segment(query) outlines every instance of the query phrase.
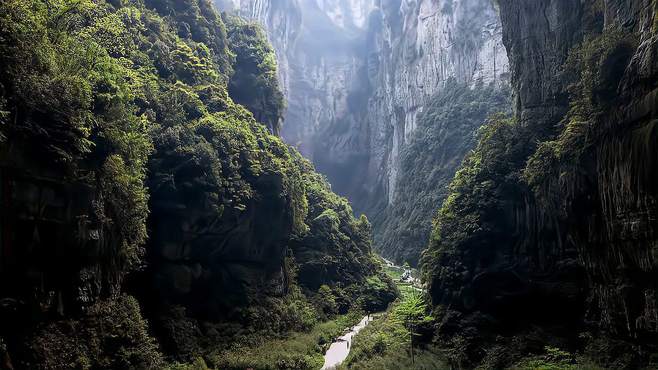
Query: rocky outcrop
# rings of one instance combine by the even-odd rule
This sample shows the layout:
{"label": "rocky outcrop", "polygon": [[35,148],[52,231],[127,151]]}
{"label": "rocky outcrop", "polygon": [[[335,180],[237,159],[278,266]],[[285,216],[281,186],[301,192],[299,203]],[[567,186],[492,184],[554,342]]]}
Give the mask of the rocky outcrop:
{"label": "rocky outcrop", "polygon": [[365,189],[378,200],[378,191],[383,191],[385,201],[392,205],[395,201],[395,190],[399,168],[399,154],[418,125],[418,118],[431,97],[444,89],[449,80],[453,79],[462,84],[471,85],[478,81],[486,83],[501,83],[507,73],[507,58],[502,44],[499,23],[492,4],[487,1],[461,1],[383,2],[381,8],[371,16],[367,61],[369,82],[373,89],[366,114],[370,139],[369,177],[376,179],[375,186]]}
{"label": "rocky outcrop", "polygon": [[104,201],[108,196],[97,183],[73,178],[68,170],[49,160],[44,160],[44,152],[35,148],[32,154],[23,148],[35,146],[34,141],[13,137],[12,143],[4,146],[0,152],[0,177],[1,201],[0,220],[2,248],[0,248],[0,291],[5,299],[4,308],[10,311],[19,310],[31,305],[39,306],[41,310],[61,315],[78,313],[101,296],[110,296],[118,292],[125,273],[125,261],[120,255],[121,235],[109,220],[109,212],[103,215],[103,208],[112,206]]}
{"label": "rocky outcrop", "polygon": [[510,59],[510,67],[515,96],[515,110],[522,121],[540,128],[550,126],[549,122],[559,121],[565,114],[569,107],[567,82],[563,77],[563,66],[573,46],[583,40],[583,6],[575,2],[549,1],[514,5],[510,2],[502,1],[500,5],[500,13],[504,27],[504,39]]}
{"label": "rocky outcrop", "polygon": [[[334,189],[352,200],[357,212],[366,212],[373,220],[376,248],[388,257],[401,258],[396,247],[389,248],[398,241],[384,235],[387,227],[402,220],[397,219],[396,188],[414,180],[398,176],[401,170],[400,155],[417,128],[419,119],[433,96],[442,92],[451,81],[469,86],[479,83],[501,86],[508,83],[508,63],[497,13],[490,0],[445,0],[385,1],[375,2],[364,0],[300,1],[235,0],[218,2],[219,7],[263,23],[277,52],[281,80],[289,101],[282,136],[287,142],[298,147],[306,157],[312,159],[319,171],[327,175]],[[413,261],[417,259],[425,243],[416,242],[404,253]],[[453,169],[445,169],[445,177],[450,178],[454,175]],[[425,222],[421,234],[429,234],[429,224]],[[452,160],[459,163],[462,154]],[[434,206],[440,206],[441,197]]]}
{"label": "rocky outcrop", "polygon": [[[193,154],[202,152],[203,143],[194,143],[198,138],[193,137],[210,128],[206,127],[191,132],[185,131],[164,133],[154,142],[158,151],[151,159],[151,169],[154,175],[150,180],[152,214],[150,220],[152,231],[149,250],[149,276],[152,288],[158,293],[160,305],[184,305],[191,316],[214,320],[232,318],[234,311],[251,303],[250,299],[262,296],[283,296],[286,286],[284,264],[288,242],[293,231],[298,194],[291,184],[292,180],[279,169],[268,169],[266,173],[253,173],[250,167],[255,165],[254,161],[267,162],[267,158],[254,147],[231,147],[230,151],[237,151],[236,156],[218,148],[217,155],[210,154],[203,162]],[[220,168],[229,168],[231,162],[240,164],[230,172],[232,179],[211,176]],[[253,159],[240,162],[238,156],[247,157],[247,149],[256,155]],[[188,143],[188,152],[182,154],[176,143]],[[208,136],[216,144],[229,138]],[[252,193],[259,195],[255,197],[245,196]]]}
{"label": "rocky outcrop", "polygon": [[[463,348],[453,361],[469,364],[479,363],[494,367],[505,366],[521,353],[541,353],[544,345],[585,352],[602,365],[614,368],[637,368],[646,365],[649,353],[656,353],[655,340],[657,331],[656,284],[658,271],[656,260],[657,194],[655,178],[656,144],[657,33],[655,1],[587,1],[579,3],[547,0],[529,3],[503,0],[499,2],[505,44],[509,53],[516,114],[512,121],[500,120],[487,127],[477,148],[467,159],[452,184],[451,194],[440,212],[424,264],[434,304],[447,308],[439,335],[448,345]],[[509,346],[519,340],[529,344],[520,348]]]}
{"label": "rocky outcrop", "polygon": [[418,119],[418,126],[400,153],[399,178],[395,194],[396,201],[377,215],[373,222],[378,231],[375,237],[375,243],[382,254],[395,261],[417,265],[422,251],[427,247],[437,206],[442,204],[450,190],[449,186],[464,158],[476,145],[478,138],[477,132],[491,115],[510,112],[509,88],[480,84],[475,89],[455,81],[428,101]]}
{"label": "rocky outcrop", "polygon": [[[533,7],[526,7],[501,1],[501,13],[506,41],[514,67],[514,83],[518,98],[518,116],[521,124],[532,128],[539,137],[557,124],[563,126],[557,137],[549,136],[533,156],[524,171],[536,200],[534,213],[539,221],[536,225],[528,225],[535,235],[544,227],[554,230],[556,245],[577,250],[580,264],[587,273],[589,283],[587,308],[588,320],[593,320],[608,334],[631,338],[654,336],[658,328],[658,314],[656,310],[656,276],[658,264],[656,260],[657,194],[654,178],[656,155],[656,105],[658,36],[654,21],[656,3],[651,1],[593,1],[578,5],[556,1],[546,1]],[[543,176],[536,173],[544,170],[551,167],[551,175]],[[540,13],[547,14],[544,21],[532,18]],[[562,199],[556,199],[553,192],[560,192]],[[542,64],[537,55],[544,55]],[[548,149],[556,142],[559,147]]]}

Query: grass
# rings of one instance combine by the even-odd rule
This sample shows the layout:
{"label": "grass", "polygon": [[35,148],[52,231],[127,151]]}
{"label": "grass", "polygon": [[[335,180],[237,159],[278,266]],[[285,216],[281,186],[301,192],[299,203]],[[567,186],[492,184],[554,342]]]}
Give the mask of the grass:
{"label": "grass", "polygon": [[348,369],[353,370],[397,370],[401,369],[418,370],[447,370],[451,368],[440,360],[440,353],[434,352],[432,348],[427,349],[416,350],[414,363],[412,363],[408,352],[400,351],[395,352],[391,351],[387,352],[383,355],[371,358],[365,361],[356,362],[348,367],[342,366],[337,369],[342,370]]}
{"label": "grass", "polygon": [[[409,346],[409,333],[400,321],[395,319],[393,315],[394,309],[412,294],[418,294],[417,288],[408,283],[402,283],[396,280],[397,285],[401,294],[400,299],[390,306],[388,311],[377,318],[368,326],[361,331],[354,339],[350,353],[344,364],[337,368],[341,370],[349,369],[364,370],[413,369],[425,370],[436,369],[449,369],[436,348],[429,346],[414,349],[414,361],[412,362]],[[394,279],[395,268],[387,268],[387,273]]]}
{"label": "grass", "polygon": [[392,279],[395,281],[399,281],[404,271],[404,269],[399,267],[391,266],[385,266],[384,269],[385,273]]}
{"label": "grass", "polygon": [[516,370],[601,370],[601,368],[588,359],[562,350],[554,347],[546,346],[545,349],[545,353],[542,355],[528,357],[510,368]]}
{"label": "grass", "polygon": [[417,348],[414,352],[414,360],[412,364],[409,348],[409,335],[403,325],[394,319],[391,314],[395,305],[384,314],[359,333],[354,339],[350,353],[345,363],[337,369],[342,370],[350,369],[363,370],[412,369],[450,369],[441,359],[441,355],[433,347]]}
{"label": "grass", "polygon": [[[245,337],[236,342],[230,349],[208,356],[208,364],[210,368],[226,370],[242,370],[250,368],[256,370],[302,370],[311,369],[316,370],[322,367],[324,360],[323,356],[326,350],[336,337],[340,336],[346,328],[353,326],[363,317],[361,312],[354,312],[340,316],[332,320],[317,324],[310,332],[296,332],[280,338]],[[206,370],[198,364],[176,369],[184,370]]]}
{"label": "grass", "polygon": [[404,298],[413,293],[419,291],[414,287],[410,284],[406,283],[397,283],[397,286],[399,290],[402,297]]}

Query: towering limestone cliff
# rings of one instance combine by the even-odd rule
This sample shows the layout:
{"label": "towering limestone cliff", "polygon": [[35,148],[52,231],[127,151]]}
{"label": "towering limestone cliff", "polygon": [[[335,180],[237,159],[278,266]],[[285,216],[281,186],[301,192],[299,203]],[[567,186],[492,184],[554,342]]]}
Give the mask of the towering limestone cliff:
{"label": "towering limestone cliff", "polygon": [[[236,18],[219,15],[208,0],[82,1],[9,0],[0,2],[0,262],[0,369],[128,368],[161,369],[172,359],[187,361],[230,346],[238,334],[244,339],[246,332],[261,339],[295,330],[308,330],[318,322],[351,309],[380,310],[396,297],[396,291],[371,252],[371,225],[365,217],[355,218],[349,203],[332,192],[329,185],[296,150],[284,144],[277,134],[284,105],[278,86],[275,56],[261,29]],[[311,361],[304,368],[319,367]]]}
{"label": "towering limestone cliff", "polygon": [[658,57],[658,2],[595,0],[579,2],[552,0],[525,2],[499,0],[505,45],[510,57],[516,114],[513,119],[496,118],[483,130],[477,149],[467,158],[451,186],[451,192],[436,221],[430,247],[424,256],[424,268],[432,299],[443,319],[439,334],[446,345],[454,349],[452,360],[470,366],[481,363],[496,369],[511,363],[522,353],[542,353],[544,346],[583,352],[600,364],[612,368],[642,368],[657,351],[658,323],[657,309],[658,189],[656,185]]}
{"label": "towering limestone cliff", "polygon": [[[386,231],[401,228],[408,220],[407,199],[399,199],[399,186],[404,193],[414,179],[399,175],[403,167],[401,155],[433,100],[449,86],[462,85],[473,87],[478,83],[504,89],[508,76],[508,64],[497,13],[489,0],[393,1],[350,0],[312,1],[223,0],[218,2],[220,8],[257,20],[265,26],[277,52],[283,82],[289,103],[282,134],[286,141],[299,147],[304,155],[313,160],[319,171],[327,175],[336,191],[352,199],[357,210],[367,212],[373,219],[377,247],[384,255],[401,261],[416,261],[428,238],[433,210],[441,204],[443,196],[431,189],[432,199],[415,218],[423,222],[410,238]],[[439,166],[445,167],[440,176],[451,179],[456,166],[472,146],[473,133],[485,120],[471,118],[474,122],[456,139],[459,150],[451,151]],[[448,123],[429,120],[426,126],[451,125]],[[485,118],[490,110],[486,109],[479,116]]]}

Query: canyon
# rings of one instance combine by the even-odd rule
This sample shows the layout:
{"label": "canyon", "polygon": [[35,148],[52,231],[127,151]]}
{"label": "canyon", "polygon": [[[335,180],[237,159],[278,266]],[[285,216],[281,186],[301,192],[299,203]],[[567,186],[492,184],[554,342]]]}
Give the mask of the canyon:
{"label": "canyon", "polygon": [[[373,222],[376,250],[400,263],[407,261],[417,264],[420,253],[426,246],[434,213],[446,194],[432,194],[416,215],[406,208],[409,200],[403,199],[415,180],[401,175],[403,153],[432,101],[453,85],[492,86],[497,90],[506,89],[509,84],[509,64],[502,40],[502,28],[493,3],[487,0],[411,1],[388,1],[374,2],[370,0],[312,1],[281,0],[219,1],[219,8],[258,22],[264,26],[277,54],[280,80],[288,102],[282,137],[313,162],[319,171],[327,176],[335,191],[351,199],[356,212],[365,212]],[[474,146],[474,133],[484,120],[480,120],[450,140],[459,143],[438,165],[445,180],[437,188],[447,187],[464,155]],[[421,226],[408,237],[386,231],[405,228],[410,217]]]}
{"label": "canyon", "polygon": [[223,369],[318,370],[338,347],[339,369],[380,370],[405,368],[558,369],[653,369],[658,365],[658,0],[142,0],[8,0],[0,2],[0,213],[0,369]]}
{"label": "canyon", "polygon": [[[596,351],[604,347],[618,354],[656,334],[655,137],[655,1],[589,1],[578,3],[555,0],[520,3],[512,1],[417,1],[317,1],[297,2],[239,1],[223,7],[263,25],[276,49],[289,102],[284,139],[300,148],[332,182],[335,190],[353,200],[357,212],[365,212],[373,222],[375,250],[394,261],[423,265],[434,304],[453,308],[445,317],[443,339],[458,348],[455,335],[470,343],[479,341],[461,333],[482,333],[482,326],[544,325],[554,328],[547,334],[513,332],[529,341],[561,338],[564,347],[580,342],[613,367],[636,366],[642,359],[628,355],[622,360]],[[511,355],[467,353],[466,368],[478,362],[504,366],[495,359]],[[580,330],[587,340],[557,333],[568,328]],[[293,19],[283,17],[291,12],[277,12],[279,6],[295,9]],[[340,49],[330,43],[344,36]]]}

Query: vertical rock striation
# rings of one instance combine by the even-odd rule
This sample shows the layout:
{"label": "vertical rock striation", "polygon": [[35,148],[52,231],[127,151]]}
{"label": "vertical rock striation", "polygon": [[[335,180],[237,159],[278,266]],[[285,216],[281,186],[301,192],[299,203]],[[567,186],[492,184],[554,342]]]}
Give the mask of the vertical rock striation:
{"label": "vertical rock striation", "polygon": [[[231,10],[263,24],[278,54],[281,79],[289,104],[282,135],[287,142],[300,148],[304,155],[313,160],[319,171],[326,174],[337,192],[346,195],[353,201],[356,211],[368,213],[374,220],[375,234],[381,241],[384,225],[398,220],[387,209],[396,208],[396,187],[410,179],[400,178],[400,154],[418,126],[418,120],[433,96],[442,92],[451,81],[468,86],[483,83],[497,86],[506,85],[509,68],[498,15],[490,0],[391,0],[383,1],[361,0],[272,1],[262,0],[224,1],[217,4],[224,10]],[[416,257],[424,246],[424,242],[410,248]],[[383,249],[386,255],[393,256],[387,246]],[[460,161],[464,153],[460,153],[452,161]]]}
{"label": "vertical rock striation", "polygon": [[[501,41],[501,31],[495,10],[489,1],[469,0],[465,1],[420,1],[384,2],[378,12],[372,15],[368,61],[370,82],[373,92],[366,115],[371,133],[371,153],[369,168],[370,174],[375,177],[380,176],[377,183],[385,193],[384,199],[390,204],[394,203],[400,152],[416,128],[419,115],[430,98],[444,89],[449,80],[453,79],[463,84],[472,85],[477,81],[499,83],[507,73],[508,64],[504,48]],[[367,189],[376,195],[377,187]]]}
{"label": "vertical rock striation", "polygon": [[[513,67],[513,82],[517,95],[517,114],[521,125],[532,128],[536,136],[545,140],[533,155],[524,171],[532,190],[535,204],[532,212],[542,225],[554,230],[557,245],[575,248],[588,279],[587,319],[597,323],[604,332],[613,336],[640,339],[655,336],[658,319],[656,308],[657,195],[655,175],[656,155],[656,97],[658,85],[656,1],[590,1],[579,4],[556,1],[545,1],[532,5],[521,5],[508,1],[500,1],[505,40]],[[540,163],[550,169],[551,175],[539,176],[537,168]],[[555,137],[555,125],[562,128]],[[547,155],[554,163],[546,165]]]}
{"label": "vertical rock striation", "polygon": [[424,266],[434,304],[446,307],[441,338],[465,356],[452,359],[463,364],[486,364],[495,368],[509,365],[519,353],[541,353],[543,345],[583,351],[602,365],[611,368],[640,368],[647,365],[648,354],[655,353],[658,314],[656,309],[658,189],[655,177],[657,145],[656,117],[658,32],[655,1],[612,0],[572,2],[546,0],[531,2],[499,0],[504,40],[510,60],[516,117],[511,121],[500,120],[487,128],[476,150],[469,156],[453,182],[450,195],[439,214],[429,249],[424,256]]}

